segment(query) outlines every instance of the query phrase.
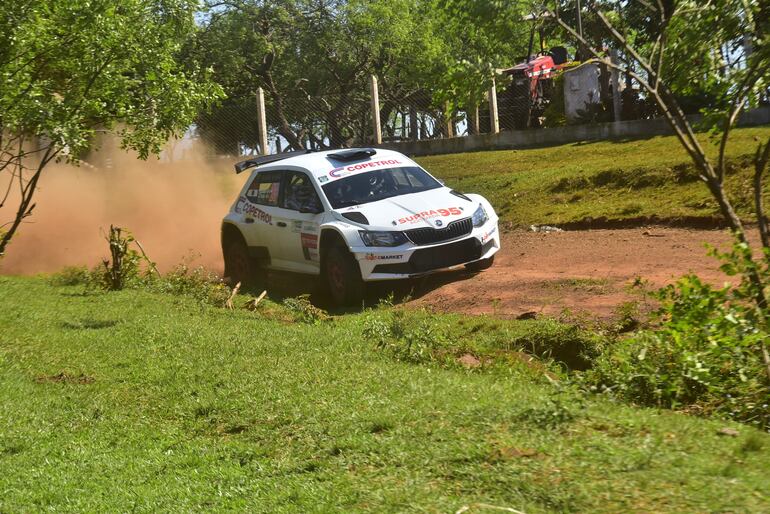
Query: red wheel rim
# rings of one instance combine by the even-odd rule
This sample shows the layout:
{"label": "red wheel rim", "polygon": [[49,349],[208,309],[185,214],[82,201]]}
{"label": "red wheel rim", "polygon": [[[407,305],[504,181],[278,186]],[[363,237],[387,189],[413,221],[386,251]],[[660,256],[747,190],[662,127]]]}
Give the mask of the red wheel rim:
{"label": "red wheel rim", "polygon": [[341,266],[339,262],[331,262],[328,267],[327,271],[329,279],[330,284],[335,291],[337,293],[341,294],[344,290],[345,284],[344,277],[344,273]]}
{"label": "red wheel rim", "polygon": [[246,277],[248,273],[248,260],[246,255],[241,251],[235,251],[232,257],[233,274],[236,281],[243,281]]}

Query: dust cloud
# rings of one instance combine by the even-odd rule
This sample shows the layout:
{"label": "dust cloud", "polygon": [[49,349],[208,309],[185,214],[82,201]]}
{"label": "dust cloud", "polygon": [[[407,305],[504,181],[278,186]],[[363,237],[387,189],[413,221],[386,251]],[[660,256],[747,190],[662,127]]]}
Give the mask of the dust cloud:
{"label": "dust cloud", "polygon": [[[232,166],[234,159],[213,157],[199,144],[185,140],[169,146],[160,159],[153,158],[143,161],[120,149],[114,140],[107,140],[82,166],[51,164],[43,173],[34,201],[38,205],[6,249],[6,257],[0,261],[0,274],[28,274],[57,271],[65,266],[78,265],[95,266],[110,252],[104,238],[111,224],[129,229],[162,271],[170,269],[184,260],[221,274],[223,266],[219,239],[221,219],[227,212],[246,176],[235,176]],[[0,212],[0,224],[9,220],[16,205],[10,200]]]}

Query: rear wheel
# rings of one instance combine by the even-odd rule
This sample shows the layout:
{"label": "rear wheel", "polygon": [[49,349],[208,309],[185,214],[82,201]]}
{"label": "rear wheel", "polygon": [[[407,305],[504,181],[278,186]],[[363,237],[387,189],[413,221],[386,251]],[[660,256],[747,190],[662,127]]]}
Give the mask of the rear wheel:
{"label": "rear wheel", "polygon": [[495,255],[491,256],[491,257],[470,263],[465,266],[467,270],[474,272],[479,272],[485,270],[489,268],[493,265]]}
{"label": "rear wheel", "polygon": [[227,274],[234,285],[240,282],[242,287],[246,288],[257,285],[258,270],[254,260],[250,258],[247,246],[242,240],[238,239],[230,242],[226,246],[224,254]]}
{"label": "rear wheel", "polygon": [[328,251],[324,260],[323,272],[329,294],[334,303],[339,306],[356,304],[362,300],[364,295],[364,283],[361,277],[360,268],[352,254],[346,249],[339,246],[333,246]]}

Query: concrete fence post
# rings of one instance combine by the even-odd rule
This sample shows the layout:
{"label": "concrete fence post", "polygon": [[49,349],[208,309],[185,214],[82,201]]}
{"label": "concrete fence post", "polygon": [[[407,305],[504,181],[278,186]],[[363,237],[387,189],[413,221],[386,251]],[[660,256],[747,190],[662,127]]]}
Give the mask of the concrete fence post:
{"label": "concrete fence post", "polygon": [[370,75],[370,86],[372,119],[373,123],[373,132],[374,144],[378,145],[382,144],[382,140],[380,116],[380,108],[378,94],[378,88],[377,77],[374,75]]}
{"label": "concrete fence post", "polygon": [[257,104],[258,126],[258,135],[259,153],[262,155],[269,155],[269,149],[267,135],[267,127],[264,94],[264,90],[260,87],[257,91]]}
{"label": "concrete fence post", "polygon": [[499,125],[499,119],[498,112],[497,99],[496,86],[494,76],[492,80],[492,85],[489,91],[488,95],[491,133],[496,134],[500,132]]}

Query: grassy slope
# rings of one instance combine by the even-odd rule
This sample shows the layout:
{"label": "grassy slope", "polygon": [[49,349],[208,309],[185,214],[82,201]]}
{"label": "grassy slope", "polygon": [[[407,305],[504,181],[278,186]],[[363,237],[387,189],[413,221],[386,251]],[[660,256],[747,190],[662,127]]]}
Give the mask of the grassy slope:
{"label": "grassy slope", "polygon": [[[570,407],[578,418],[548,430],[522,414],[528,407],[544,412],[555,387],[534,371],[512,369],[481,372],[401,363],[379,353],[361,336],[363,314],[346,316],[315,326],[292,324],[250,313],[201,307],[192,300],[137,291],[81,295],[78,288],[53,288],[40,279],[0,277],[0,512],[54,509],[67,511],[229,509],[261,511],[316,511],[351,510],[452,512],[475,500],[528,511],[770,511],[770,436],[741,426],[739,438],[717,436],[722,423],[672,413],[635,409],[596,398]],[[93,384],[38,381],[61,372],[94,377]],[[537,451],[536,455],[520,456],[515,449]],[[434,317],[454,324],[458,317]],[[515,323],[505,326],[514,331],[522,329]]]}
{"label": "grassy slope", "polygon": [[[421,164],[459,190],[479,193],[488,197],[505,221],[518,225],[541,223],[561,223],[599,217],[614,219],[655,215],[666,218],[686,216],[711,216],[719,214],[704,185],[693,177],[693,170],[688,157],[674,136],[636,140],[581,143],[545,148],[432,156],[418,159]],[[741,172],[729,178],[729,185],[740,211],[746,214],[751,211],[749,170],[751,157],[756,149],[756,136],[765,141],[770,135],[770,127],[737,129],[734,133],[727,154]],[[710,154],[715,155],[718,148],[702,133],[701,138]],[[682,181],[682,175],[690,176]]]}

